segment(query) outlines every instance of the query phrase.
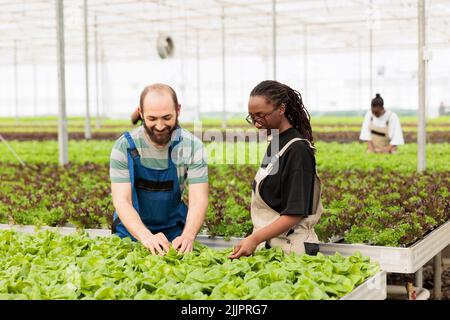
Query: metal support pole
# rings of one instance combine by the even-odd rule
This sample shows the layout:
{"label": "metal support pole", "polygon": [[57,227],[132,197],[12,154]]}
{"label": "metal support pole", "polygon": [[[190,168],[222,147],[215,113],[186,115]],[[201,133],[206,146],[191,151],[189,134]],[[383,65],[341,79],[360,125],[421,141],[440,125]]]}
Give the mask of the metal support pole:
{"label": "metal support pole", "polygon": [[441,300],[442,296],[442,256],[440,251],[434,258],[433,260],[434,278],[434,299],[437,300]]}
{"label": "metal support pole", "polygon": [[425,150],[426,142],[426,98],[427,60],[425,56],[426,44],[426,25],[425,0],[418,0],[418,55],[419,59],[418,64],[418,79],[419,93],[418,116],[417,142],[418,146],[418,164],[417,171],[421,172],[426,170],[426,148]]}
{"label": "metal support pole", "polygon": [[225,9],[226,8],[222,7],[222,14],[221,18],[222,26],[221,30],[222,32],[222,82],[222,117],[223,115],[222,122],[222,128],[226,128],[227,124],[226,103],[226,63],[225,38]]}
{"label": "metal support pole", "polygon": [[55,0],[56,7],[57,27],[57,49],[58,69],[58,93],[59,105],[58,134],[59,156],[59,164],[62,166],[68,163],[68,136],[67,127],[66,108],[65,85],[65,64],[64,41],[64,14],[63,9],[64,7],[63,0]]}
{"label": "metal support pole", "polygon": [[370,95],[369,100],[371,100],[373,96],[373,23],[374,25],[373,17],[374,13],[373,4],[373,0],[370,0],[370,7],[369,28],[369,93]]}
{"label": "metal support pole", "polygon": [[102,97],[101,101],[102,109],[102,118],[105,119],[106,117],[106,111],[110,112],[111,106],[106,103],[108,103],[107,98],[108,97],[107,82],[108,78],[107,77],[107,73],[106,62],[105,51],[103,43],[100,47],[100,51],[101,71],[101,87]]}
{"label": "metal support pole", "polygon": [[277,23],[276,16],[277,18],[276,7],[276,0],[272,0],[272,37],[273,57],[273,80],[277,80]]}
{"label": "metal support pole", "polygon": [[423,268],[420,268],[415,274],[415,287],[418,288],[422,288],[423,286]]}
{"label": "metal support pole", "polygon": [[180,56],[180,73],[181,83],[180,88],[182,100],[181,99],[181,104],[187,107],[188,103],[187,104],[187,99],[186,90],[187,84],[186,67],[188,54],[187,53],[188,49],[187,48],[187,23],[186,10],[187,12],[186,5],[186,0],[183,1],[184,5],[183,7],[184,9],[184,24],[183,45]]}
{"label": "metal support pole", "polygon": [[95,16],[94,19],[94,46],[95,64],[95,68],[96,98],[96,129],[100,128],[100,121],[99,100],[99,81],[98,60],[98,33],[97,16]]}
{"label": "metal support pole", "polygon": [[270,65],[269,50],[269,45],[267,42],[269,41],[265,41],[264,56],[263,55],[264,71],[265,79],[269,79],[270,68],[269,63]]}
{"label": "metal support pole", "polygon": [[359,38],[358,43],[358,108],[356,109],[360,110],[364,109],[363,107],[362,98],[363,87],[362,64],[362,49],[361,38]]}
{"label": "metal support pole", "polygon": [[84,20],[83,18],[84,30],[84,52],[85,74],[85,81],[86,103],[85,129],[85,139],[91,139],[92,136],[91,131],[90,117],[89,102],[90,97],[89,94],[89,66],[88,43],[88,15],[87,0],[84,0],[83,11]]}
{"label": "metal support pole", "polygon": [[303,91],[304,92],[303,97],[303,98],[308,97],[308,27],[306,24],[304,27],[304,41],[303,45],[304,53],[304,64],[303,62],[304,68],[304,87]]}
{"label": "metal support pole", "polygon": [[200,47],[199,32],[197,29],[196,34],[196,59],[197,87],[197,103],[195,113],[195,117],[194,119],[197,123],[200,119],[201,93],[201,86],[200,65]]}
{"label": "metal support pole", "polygon": [[373,32],[372,25],[370,26],[369,35],[369,80],[369,87],[370,99],[372,99],[373,95]]}
{"label": "metal support pole", "polygon": [[18,93],[18,71],[17,52],[17,41],[14,41],[14,91],[15,111],[15,118],[17,123],[19,121],[18,108],[19,110]]}
{"label": "metal support pole", "polygon": [[37,114],[37,76],[36,63],[34,55],[33,56],[33,60],[32,64],[33,68],[33,113],[35,117]]}

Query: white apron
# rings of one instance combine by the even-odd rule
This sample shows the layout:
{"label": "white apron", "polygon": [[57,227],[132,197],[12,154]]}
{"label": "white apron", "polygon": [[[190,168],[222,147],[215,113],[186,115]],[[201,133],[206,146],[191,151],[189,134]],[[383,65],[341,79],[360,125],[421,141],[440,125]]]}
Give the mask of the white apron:
{"label": "white apron", "polygon": [[[295,252],[300,254],[305,252],[304,242],[313,243],[318,243],[318,238],[314,230],[314,226],[318,222],[323,210],[321,199],[321,182],[316,171],[315,175],[312,211],[311,215],[301,219],[299,223],[290,230],[268,241],[269,247],[278,247],[287,253]],[[307,142],[312,149],[313,147],[307,139],[294,138],[287,143],[272,159],[266,168],[260,168],[257,173],[255,179],[256,186],[254,191],[252,191],[251,212],[252,221],[254,226],[253,232],[265,227],[279,218],[280,214],[267,205],[261,196],[259,190],[263,181],[270,173],[273,169],[274,165],[289,147],[293,143],[297,141],[303,140]],[[266,244],[262,243],[256,249],[261,249]]]}
{"label": "white apron", "polygon": [[375,148],[380,149],[387,147],[390,143],[389,132],[389,124],[390,114],[387,121],[385,127],[379,127],[374,125],[373,122],[373,116],[371,119],[369,126],[369,130],[371,131],[372,141],[373,144]]}

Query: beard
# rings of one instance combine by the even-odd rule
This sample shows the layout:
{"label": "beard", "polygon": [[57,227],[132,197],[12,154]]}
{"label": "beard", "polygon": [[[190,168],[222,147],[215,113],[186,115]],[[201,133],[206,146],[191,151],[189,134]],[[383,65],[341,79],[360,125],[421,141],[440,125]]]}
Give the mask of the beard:
{"label": "beard", "polygon": [[179,125],[178,121],[178,117],[173,127],[167,126],[162,130],[161,131],[157,130],[153,127],[148,127],[145,122],[145,119],[142,123],[145,130],[152,142],[154,142],[156,145],[163,146],[170,142],[173,133]]}

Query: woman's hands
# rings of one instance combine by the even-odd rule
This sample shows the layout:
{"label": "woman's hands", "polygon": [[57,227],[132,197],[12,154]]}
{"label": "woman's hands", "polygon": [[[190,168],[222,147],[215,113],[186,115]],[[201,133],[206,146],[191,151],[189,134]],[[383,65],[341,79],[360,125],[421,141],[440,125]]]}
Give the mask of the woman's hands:
{"label": "woman's hands", "polygon": [[237,244],[232,253],[228,258],[232,259],[236,259],[241,257],[242,256],[250,256],[256,249],[260,242],[256,239],[256,237],[252,234],[241,241]]}

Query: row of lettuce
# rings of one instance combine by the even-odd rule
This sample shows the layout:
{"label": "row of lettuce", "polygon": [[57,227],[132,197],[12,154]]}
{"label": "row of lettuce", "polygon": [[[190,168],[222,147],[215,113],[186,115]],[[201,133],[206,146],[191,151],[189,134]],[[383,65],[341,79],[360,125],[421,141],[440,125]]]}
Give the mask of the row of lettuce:
{"label": "row of lettuce", "polygon": [[[366,154],[366,144],[360,143],[353,143],[343,144],[334,142],[328,143],[318,141],[315,145],[317,149],[316,158],[318,172],[329,171],[361,170],[366,171],[382,168],[387,171],[406,172],[414,173],[417,169],[417,144],[407,144],[399,147],[398,153],[393,155],[377,154]],[[267,148],[267,143],[223,142],[205,143],[205,155],[210,166],[223,165],[259,165]],[[59,154],[57,141],[10,141],[7,145],[0,142],[0,164],[19,163],[19,159],[10,151],[10,147],[19,158],[27,164],[38,164],[43,163],[58,164]],[[69,162],[73,164],[109,164],[110,156],[114,141],[69,141],[68,148]],[[450,160],[450,143],[441,143],[437,144],[427,144],[426,150],[427,171],[448,171]]]}
{"label": "row of lettuce", "polygon": [[[360,131],[341,131],[329,130],[327,131],[314,131],[314,137],[315,141],[326,142],[350,143],[359,142]],[[228,130],[224,131],[219,129],[212,129],[194,132],[196,136],[206,142],[212,141],[211,136],[215,139],[220,139],[224,140],[233,136],[245,142],[245,136],[257,135],[256,130],[248,131],[237,130],[232,131]],[[5,140],[26,141],[57,141],[58,137],[56,132],[4,132],[0,130],[0,134]],[[450,141],[450,131],[445,130],[433,131],[427,133],[426,141],[433,144],[446,143]],[[92,141],[100,141],[105,140],[110,141],[114,141],[120,137],[125,130],[114,132],[93,132],[90,139]],[[70,132],[67,139],[74,141],[86,141],[85,132]],[[405,143],[415,143],[417,140],[417,132],[407,131],[403,134]]]}
{"label": "row of lettuce", "polygon": [[[341,240],[348,243],[364,243],[389,246],[408,246],[450,219],[450,171],[427,172],[422,174],[405,172],[397,172],[379,168],[367,171],[359,170],[334,171],[324,170],[319,172],[324,185],[322,199],[325,211],[316,227],[316,231],[322,241],[332,241]],[[114,209],[111,200],[108,165],[95,163],[70,165],[63,168],[53,164],[40,163],[24,166],[9,164],[0,164],[0,223],[8,223],[24,225],[43,225],[58,226],[73,225],[84,228],[110,228]],[[221,165],[209,167],[210,194],[209,199],[209,206],[203,232],[213,236],[234,237],[242,237],[251,233],[253,227],[250,216],[251,185],[258,166],[252,165]],[[184,200],[188,201],[187,191]]]}

